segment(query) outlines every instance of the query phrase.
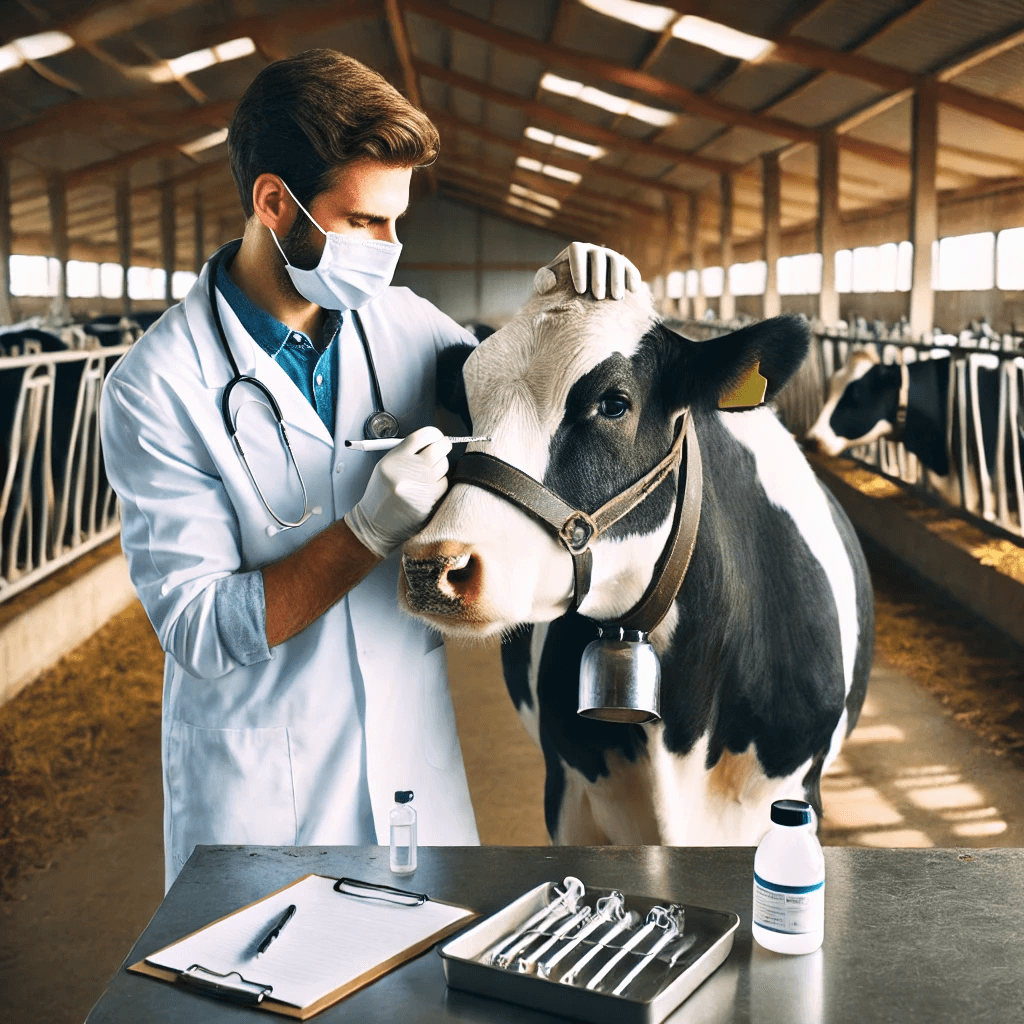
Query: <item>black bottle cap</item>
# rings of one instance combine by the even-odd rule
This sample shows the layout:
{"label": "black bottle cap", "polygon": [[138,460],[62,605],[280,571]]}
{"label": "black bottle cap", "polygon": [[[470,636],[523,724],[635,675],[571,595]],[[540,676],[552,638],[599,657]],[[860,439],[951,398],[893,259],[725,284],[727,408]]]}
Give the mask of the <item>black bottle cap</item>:
{"label": "black bottle cap", "polygon": [[396,791],[394,796],[396,803],[403,804],[412,801],[414,797],[413,791]]}
{"label": "black bottle cap", "polygon": [[799,826],[809,824],[812,820],[812,810],[810,804],[804,801],[789,799],[783,799],[772,802],[770,815],[772,822],[786,826]]}

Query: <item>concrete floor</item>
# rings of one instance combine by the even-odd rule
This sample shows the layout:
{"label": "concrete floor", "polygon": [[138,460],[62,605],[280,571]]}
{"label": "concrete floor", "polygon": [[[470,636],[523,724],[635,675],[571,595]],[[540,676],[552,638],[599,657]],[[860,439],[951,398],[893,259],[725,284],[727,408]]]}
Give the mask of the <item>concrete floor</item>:
{"label": "concrete floor", "polygon": [[[821,836],[825,843],[882,846],[1024,846],[1024,771],[994,754],[974,735],[952,720],[935,698],[898,673],[879,664],[873,674],[867,706],[859,726],[823,785],[826,810]],[[162,899],[161,799],[158,751],[151,760],[142,766],[143,797],[134,813],[113,816],[98,826],[85,842],[46,871],[29,877],[19,888],[19,899],[0,905],[0,1022],[80,1023]],[[502,684],[495,647],[452,648],[449,657],[465,760],[483,843],[533,845],[547,843],[541,807],[543,767],[540,755],[520,725]]]}

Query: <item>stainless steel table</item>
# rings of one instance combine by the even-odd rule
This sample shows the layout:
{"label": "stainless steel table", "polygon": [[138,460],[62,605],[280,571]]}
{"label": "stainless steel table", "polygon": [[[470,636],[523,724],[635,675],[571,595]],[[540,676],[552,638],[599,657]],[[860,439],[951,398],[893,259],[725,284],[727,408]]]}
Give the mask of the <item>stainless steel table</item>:
{"label": "stainless steel table", "polygon": [[[823,949],[807,957],[784,957],[764,951],[751,940],[752,848],[482,848],[420,848],[418,870],[397,883],[489,914],[534,885],[574,873],[587,884],[738,912],[742,921],[730,959],[670,1017],[672,1024],[747,1022],[759,1024],[876,1024],[884,1022],[1024,1021],[1024,850],[912,850],[826,849],[826,933]],[[123,968],[191,931],[310,872],[392,883],[387,848],[198,847],[130,954],[87,1019],[87,1024],[264,1021],[287,1019],[201,997],[159,981],[127,973]],[[441,962],[435,951],[416,959],[314,1018],[319,1022],[493,1022],[525,1024],[565,1020],[446,988]]]}

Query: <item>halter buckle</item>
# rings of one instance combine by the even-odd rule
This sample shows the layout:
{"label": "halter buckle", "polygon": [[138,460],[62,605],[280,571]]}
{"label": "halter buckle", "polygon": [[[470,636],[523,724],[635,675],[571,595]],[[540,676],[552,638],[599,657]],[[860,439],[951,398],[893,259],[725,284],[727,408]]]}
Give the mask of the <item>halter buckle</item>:
{"label": "halter buckle", "polygon": [[591,541],[598,531],[596,525],[589,515],[583,512],[575,512],[565,521],[559,530],[559,538],[571,554],[579,554],[586,550]]}

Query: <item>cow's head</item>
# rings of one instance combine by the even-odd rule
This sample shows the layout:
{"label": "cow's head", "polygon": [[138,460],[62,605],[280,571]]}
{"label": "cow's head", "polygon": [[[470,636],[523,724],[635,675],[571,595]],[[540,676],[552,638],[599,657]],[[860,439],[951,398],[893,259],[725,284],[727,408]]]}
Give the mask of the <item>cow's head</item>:
{"label": "cow's head", "polygon": [[[768,382],[766,400],[774,397],[806,356],[809,332],[801,317],[781,317],[702,344],[684,339],[657,322],[648,294],[629,294],[621,301],[599,301],[575,294],[564,270],[558,288],[532,300],[515,319],[476,348],[446,355],[438,371],[449,374],[449,405],[462,405],[475,433],[492,439],[473,447],[498,457],[541,482],[575,508],[591,513],[635,482],[668,453],[683,409],[691,408],[699,429],[701,416],[717,415],[719,398],[730,393],[757,363]],[[450,489],[425,529],[405,544],[400,591],[404,607],[450,635],[481,637],[506,631],[521,623],[550,621],[567,612],[573,590],[572,558],[550,530],[499,496],[461,482]],[[646,499],[593,544],[593,580],[581,613],[606,619],[629,609],[642,595],[668,534],[679,482],[673,474]]]}
{"label": "cow's head", "polygon": [[872,349],[854,351],[845,366],[834,374],[830,382],[828,399],[817,420],[805,435],[805,439],[826,455],[836,456],[848,449],[891,435],[895,430],[901,375],[899,365],[883,365]]}

